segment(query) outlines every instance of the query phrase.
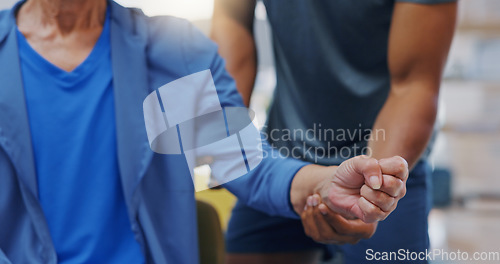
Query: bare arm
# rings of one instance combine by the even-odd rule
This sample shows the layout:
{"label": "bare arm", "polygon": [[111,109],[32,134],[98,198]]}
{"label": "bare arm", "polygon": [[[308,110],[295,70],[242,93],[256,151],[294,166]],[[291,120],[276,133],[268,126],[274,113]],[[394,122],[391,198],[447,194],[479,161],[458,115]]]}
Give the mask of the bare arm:
{"label": "bare arm", "polygon": [[387,100],[377,118],[372,131],[372,139],[369,145],[375,158],[381,158],[399,155],[406,159],[411,167],[416,163],[424,150],[431,136],[436,116],[441,77],[455,28],[457,5],[453,3],[426,5],[407,3],[397,3],[394,10],[389,42],[388,60],[391,77],[391,89]]}
{"label": "bare arm", "polygon": [[226,61],[226,67],[228,71],[235,80],[239,91],[243,98],[244,103],[248,108],[255,80],[257,65],[256,48],[253,33],[254,12],[256,0],[216,0],[214,6],[214,12],[210,36],[219,46],[219,53]]}

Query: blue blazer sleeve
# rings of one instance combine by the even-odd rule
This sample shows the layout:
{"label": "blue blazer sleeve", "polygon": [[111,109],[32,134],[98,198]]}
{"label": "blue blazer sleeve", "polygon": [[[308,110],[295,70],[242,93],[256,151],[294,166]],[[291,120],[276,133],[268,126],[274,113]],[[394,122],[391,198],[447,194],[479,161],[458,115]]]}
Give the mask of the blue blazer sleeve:
{"label": "blue blazer sleeve", "polygon": [[0,248],[0,263],[5,264],[11,264],[11,263],[2,250]]}
{"label": "blue blazer sleeve", "polygon": [[[269,214],[294,218],[298,217],[291,206],[290,199],[290,189],[292,180],[299,169],[308,164],[302,161],[280,157],[279,153],[271,148],[267,143],[263,141],[263,147],[264,157],[261,163],[253,170],[246,175],[239,178],[224,185],[227,189],[237,196],[240,200],[251,207]],[[235,83],[225,69],[225,61],[217,54],[218,46],[189,24],[184,32],[183,43],[184,48],[183,53],[187,63],[188,71],[192,73],[208,69],[210,69],[216,86],[220,102],[223,107],[230,106],[243,106],[244,104],[240,95],[237,91]]]}

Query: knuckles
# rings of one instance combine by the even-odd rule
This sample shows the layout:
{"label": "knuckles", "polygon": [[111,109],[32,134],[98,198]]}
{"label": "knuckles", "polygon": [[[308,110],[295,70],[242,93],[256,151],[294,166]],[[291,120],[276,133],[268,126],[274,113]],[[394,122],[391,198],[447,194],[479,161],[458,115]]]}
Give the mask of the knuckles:
{"label": "knuckles", "polygon": [[399,156],[397,156],[392,157],[392,158],[397,165],[398,166],[398,170],[400,173],[404,173],[404,177],[403,180],[406,180],[408,176],[408,164],[406,160],[403,157]]}
{"label": "knuckles", "polygon": [[375,167],[379,166],[379,163],[377,159],[369,157],[365,157],[364,160],[365,158],[365,166],[370,167]]}
{"label": "knuckles", "polygon": [[[381,209],[384,211],[389,211],[391,207],[392,209],[394,202],[395,204],[395,198],[391,196],[384,192],[376,190],[373,190],[365,185],[361,189],[361,195],[367,200],[372,203],[377,205]],[[371,210],[377,211],[379,211],[375,209]]]}
{"label": "knuckles", "polygon": [[400,199],[404,197],[406,195],[407,191],[406,186],[403,186],[401,189],[401,194],[397,197]]}
{"label": "knuckles", "polygon": [[399,156],[395,156],[391,158],[394,159],[397,164],[399,164],[401,170],[407,169],[408,168],[408,164],[406,160],[406,159],[402,158],[404,157]]}
{"label": "knuckles", "polygon": [[367,208],[364,212],[364,217],[363,221],[366,223],[374,223],[382,220],[385,219],[386,215],[386,213],[385,213],[378,208],[374,207],[369,207],[371,208]]}

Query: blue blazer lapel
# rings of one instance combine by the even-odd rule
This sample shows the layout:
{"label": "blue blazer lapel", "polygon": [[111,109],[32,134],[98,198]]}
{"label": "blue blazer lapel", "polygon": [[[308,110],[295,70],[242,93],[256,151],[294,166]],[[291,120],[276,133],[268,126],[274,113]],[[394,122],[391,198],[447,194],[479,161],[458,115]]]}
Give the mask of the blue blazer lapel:
{"label": "blue blazer lapel", "polygon": [[8,155],[18,174],[22,186],[34,197],[38,197],[38,191],[33,152],[32,148],[30,130],[25,100],[19,57],[16,32],[14,12],[12,11],[8,17],[4,17],[0,23],[4,26],[0,30],[0,145]]}
{"label": "blue blazer lapel", "polygon": [[125,196],[133,218],[135,214],[139,197],[136,191],[138,184],[146,172],[153,154],[149,147],[145,127],[142,107],[143,101],[151,91],[148,81],[147,61],[146,57],[147,29],[145,22],[135,16],[133,11],[125,9],[114,2],[110,2],[111,12],[111,42],[114,92],[119,166]]}
{"label": "blue blazer lapel", "polygon": [[23,2],[19,2],[9,13],[9,15],[0,18],[0,56],[0,146],[9,157],[16,172],[19,182],[21,193],[26,204],[26,208],[33,222],[36,232],[41,240],[46,251],[51,253],[50,259],[56,259],[55,251],[51,242],[49,231],[42,210],[38,201],[38,187],[31,138],[29,123],[22,80],[16,31],[14,10]]}

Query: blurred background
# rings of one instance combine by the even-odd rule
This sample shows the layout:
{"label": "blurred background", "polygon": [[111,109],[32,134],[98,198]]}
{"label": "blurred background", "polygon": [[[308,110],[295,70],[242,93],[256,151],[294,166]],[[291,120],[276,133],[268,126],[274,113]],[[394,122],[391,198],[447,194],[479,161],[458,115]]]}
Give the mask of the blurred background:
{"label": "blurred background", "polygon": [[[465,251],[469,252],[500,251],[500,169],[496,166],[500,166],[500,0],[460,0],[459,22],[451,50],[441,89],[439,117],[440,132],[436,141],[431,160],[434,168],[434,200],[435,206],[430,215],[430,234],[432,247],[449,251]],[[251,108],[257,112],[260,126],[265,123],[265,111],[270,101],[275,82],[271,45],[271,31],[267,24],[265,6],[260,2],[256,8],[255,30],[259,53],[259,71]],[[147,15],[172,15],[185,18],[191,21],[208,35],[214,0],[118,0],[122,5],[142,8]],[[217,209],[221,218],[221,226],[225,227],[234,198],[224,191],[208,191],[197,193],[198,198],[212,203]],[[0,9],[12,7],[14,0],[0,0]],[[449,261],[443,262],[438,260],[433,263],[454,263]]]}

